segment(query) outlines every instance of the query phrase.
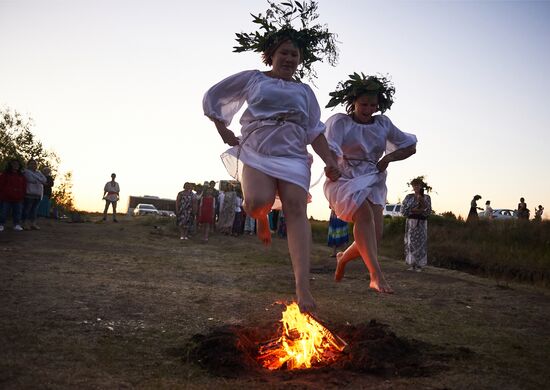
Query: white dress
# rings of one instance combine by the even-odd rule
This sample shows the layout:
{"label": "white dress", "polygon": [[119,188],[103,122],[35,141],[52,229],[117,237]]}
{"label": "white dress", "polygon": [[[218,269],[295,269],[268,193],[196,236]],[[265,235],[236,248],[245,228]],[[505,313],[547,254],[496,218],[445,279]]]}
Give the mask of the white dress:
{"label": "white dress", "polygon": [[217,119],[229,126],[234,116],[246,101],[247,107],[240,119],[241,129],[240,145],[228,149],[221,157],[230,175],[241,181],[243,164],[250,166],[272,177],[296,184],[308,192],[310,180],[310,168],[308,162],[307,145],[326,130],[320,119],[320,108],[314,93],[307,84],[273,78],[257,70],[249,70],[231,76],[223,80],[208,90],[203,99],[203,107],[205,115],[212,119]]}
{"label": "white dress", "polygon": [[367,199],[374,204],[385,206],[387,190],[386,185],[386,172],[379,172],[376,165],[383,155],[416,144],[416,136],[403,132],[393,125],[389,118],[383,115],[374,116],[374,122],[370,124],[361,124],[354,121],[350,116],[340,113],[332,116],[326,122],[327,129],[326,136],[331,150],[335,152],[338,157],[338,162],[342,175],[336,182],[326,180],[324,186],[325,195],[339,219],[352,222],[354,213]]}

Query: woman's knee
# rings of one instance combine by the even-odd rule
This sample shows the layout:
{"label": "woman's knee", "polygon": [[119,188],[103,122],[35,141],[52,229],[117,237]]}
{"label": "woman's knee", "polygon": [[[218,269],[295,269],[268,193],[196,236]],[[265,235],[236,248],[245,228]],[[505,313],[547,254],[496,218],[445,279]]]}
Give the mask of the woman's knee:
{"label": "woman's knee", "polygon": [[254,196],[256,197],[246,197],[243,203],[243,207],[248,215],[254,218],[259,218],[264,216],[270,211],[274,201],[274,199],[269,199],[264,197],[260,197]]}

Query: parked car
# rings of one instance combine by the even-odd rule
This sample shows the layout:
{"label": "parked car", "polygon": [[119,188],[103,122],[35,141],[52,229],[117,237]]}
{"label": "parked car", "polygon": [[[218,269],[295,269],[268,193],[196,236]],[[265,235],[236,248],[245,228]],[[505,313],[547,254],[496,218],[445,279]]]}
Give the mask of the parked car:
{"label": "parked car", "polygon": [[173,211],[165,210],[159,210],[159,215],[162,216],[169,217],[173,218],[177,216],[176,215]]}
{"label": "parked car", "polygon": [[157,215],[160,213],[159,212],[154,205],[150,204],[143,204],[139,203],[135,208],[133,212],[134,216],[143,215]]}
{"label": "parked car", "polygon": [[503,220],[506,219],[517,219],[517,212],[516,210],[506,209],[494,209],[493,212],[493,219]]}
{"label": "parked car", "polygon": [[401,211],[401,204],[386,204],[383,210],[383,216],[394,217],[398,217],[403,216],[402,212]]}

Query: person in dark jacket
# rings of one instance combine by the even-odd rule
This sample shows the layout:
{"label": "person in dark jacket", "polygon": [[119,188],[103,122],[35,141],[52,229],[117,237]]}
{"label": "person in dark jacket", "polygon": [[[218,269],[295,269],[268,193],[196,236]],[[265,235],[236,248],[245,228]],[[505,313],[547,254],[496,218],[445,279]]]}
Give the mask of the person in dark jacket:
{"label": "person in dark jacket", "polygon": [[4,172],[0,176],[0,232],[2,232],[10,211],[11,211],[13,220],[14,230],[18,231],[22,231],[21,220],[22,211],[24,198],[26,193],[26,180],[22,172],[22,167],[19,161],[15,159],[11,159],[8,163]]}

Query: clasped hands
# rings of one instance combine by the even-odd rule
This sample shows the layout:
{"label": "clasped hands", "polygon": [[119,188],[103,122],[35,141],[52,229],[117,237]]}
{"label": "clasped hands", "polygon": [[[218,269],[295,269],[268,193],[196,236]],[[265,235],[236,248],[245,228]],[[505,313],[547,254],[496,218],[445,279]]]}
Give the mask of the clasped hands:
{"label": "clasped hands", "polygon": [[340,178],[341,174],[340,170],[336,164],[327,164],[324,169],[325,175],[332,181],[336,181]]}

